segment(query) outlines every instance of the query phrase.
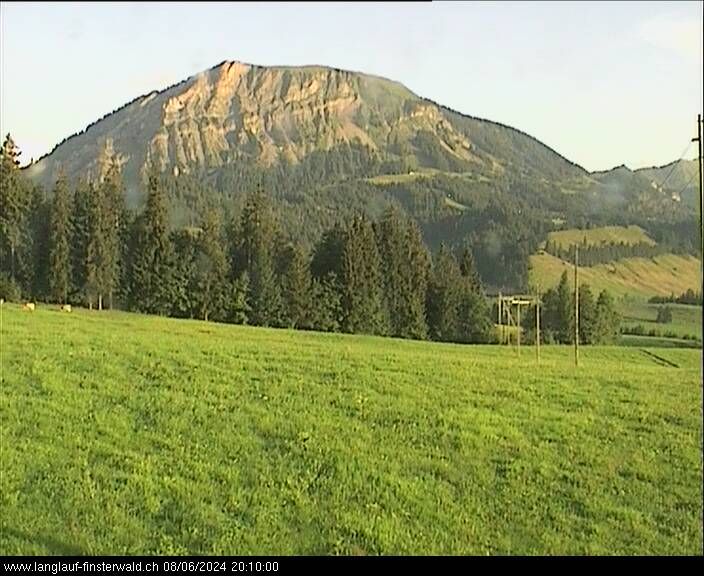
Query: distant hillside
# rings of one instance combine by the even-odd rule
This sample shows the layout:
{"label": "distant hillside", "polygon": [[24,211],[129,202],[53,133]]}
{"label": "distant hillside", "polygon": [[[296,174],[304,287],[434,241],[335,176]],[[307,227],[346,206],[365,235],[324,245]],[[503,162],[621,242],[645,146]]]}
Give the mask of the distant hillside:
{"label": "distant hillside", "polygon": [[631,225],[627,227],[617,226],[611,226],[582,230],[567,230],[551,232],[548,236],[548,242],[554,243],[562,248],[567,248],[576,244],[581,244],[585,239],[588,245],[597,245],[614,242],[615,243],[635,244],[642,243],[654,245],[655,241],[640,227]]}
{"label": "distant hillside", "polygon": [[53,151],[26,169],[27,176],[50,188],[61,167],[71,179],[89,175],[99,179],[110,161],[121,165],[131,205],[141,203],[145,175],[150,166],[171,177],[190,175],[208,183],[215,194],[230,193],[232,185],[242,185],[247,172],[268,172],[275,185],[293,179],[300,190],[306,182],[318,184],[385,175],[402,175],[424,170],[445,173],[473,173],[498,189],[508,189],[541,202],[549,209],[559,213],[561,204],[573,204],[576,209],[587,212],[616,203],[634,206],[634,197],[674,204],[671,198],[650,187],[649,180],[624,168],[592,175],[536,139],[510,126],[461,114],[414,94],[400,83],[370,75],[319,66],[296,67],[264,67],[229,60],[166,89],[143,95],[63,141]]}
{"label": "distant hillside", "polygon": [[[681,294],[688,289],[700,290],[700,260],[691,256],[665,254],[651,258],[629,258],[591,267],[579,267],[579,281],[590,285],[596,291],[606,289],[616,296],[633,295],[645,298],[657,295]],[[557,285],[563,272],[573,273],[573,265],[546,253],[542,253],[530,256],[530,286],[540,285],[541,291]]]}
{"label": "distant hillside", "polygon": [[30,177],[45,184],[51,184],[61,166],[71,178],[90,172],[97,177],[102,172],[101,161],[112,155],[123,168],[129,190],[138,189],[148,165],[170,174],[197,174],[240,163],[263,167],[299,164],[316,152],[330,152],[350,146],[377,165],[375,172],[406,172],[416,166],[452,172],[472,169],[499,175],[506,169],[532,171],[552,177],[575,176],[585,172],[533,138],[505,126],[459,115],[421,98],[397,82],[363,74],[322,67],[264,67],[234,62],[225,62],[168,89],[142,96],[60,144],[49,154],[26,170]]}
{"label": "distant hillside", "polygon": [[246,193],[260,187],[272,196],[276,214],[284,234],[311,248],[324,231],[362,211],[375,218],[392,203],[418,222],[428,243],[434,250],[442,243],[459,250],[463,244],[471,244],[482,277],[489,286],[517,289],[527,283],[528,258],[557,224],[577,228],[616,225],[639,225],[652,237],[686,238],[675,226],[697,217],[692,207],[673,198],[670,191],[653,186],[648,174],[621,168],[592,174],[529,135],[499,123],[465,115],[418,96],[399,83],[371,75],[318,66],[294,67],[266,67],[227,61],[167,88],[140,96],[57,145],[53,151],[22,171],[33,181],[50,191],[61,169],[74,184],[80,178],[100,179],[111,164],[120,165],[129,206],[138,211],[144,204],[146,174],[153,169],[160,174],[170,205],[171,225],[176,228],[197,225],[208,207],[221,211],[228,219],[240,210]]}
{"label": "distant hillside", "polygon": [[659,167],[643,168],[635,171],[640,175],[644,176],[653,184],[662,188],[664,183],[665,188],[670,191],[673,198],[677,201],[678,197],[683,202],[693,207],[697,207],[698,197],[698,185],[697,181],[698,167],[696,160],[681,160]]}

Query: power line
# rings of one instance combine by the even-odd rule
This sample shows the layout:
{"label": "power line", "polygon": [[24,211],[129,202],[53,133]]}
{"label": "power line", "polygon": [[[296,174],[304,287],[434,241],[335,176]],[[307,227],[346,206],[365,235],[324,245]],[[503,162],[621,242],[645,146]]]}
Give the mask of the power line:
{"label": "power line", "polygon": [[687,145],[677,161],[673,163],[672,167],[663,181],[663,182],[658,185],[663,189],[665,184],[668,180],[685,155],[688,151],[692,144],[691,140]]}
{"label": "power line", "polygon": [[681,197],[681,195],[690,185],[693,181],[695,177],[698,174],[695,172],[693,172],[690,177],[689,180],[685,185],[676,195]]}

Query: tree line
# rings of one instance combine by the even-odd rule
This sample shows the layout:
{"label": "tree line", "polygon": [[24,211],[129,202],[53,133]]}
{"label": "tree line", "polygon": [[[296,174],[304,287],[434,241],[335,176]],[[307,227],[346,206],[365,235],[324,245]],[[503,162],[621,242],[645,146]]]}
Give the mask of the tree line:
{"label": "tree line", "polygon": [[[623,242],[615,242],[596,244],[587,244],[586,237],[579,247],[579,265],[589,267],[610,262],[621,259],[636,257],[649,258],[673,251],[671,247],[663,244],[650,244],[642,242],[631,244]],[[574,257],[574,247],[564,247],[555,241],[546,241],[545,251],[550,254],[566,261],[572,261]]]}
{"label": "tree line", "polygon": [[[578,303],[578,321],[579,343],[584,344],[612,344],[618,339],[621,318],[616,309],[613,298],[607,290],[602,290],[596,298],[590,286],[584,283],[579,286]],[[573,344],[575,336],[575,294],[571,288],[567,270],[562,275],[557,287],[548,289],[541,297],[540,318],[541,341],[547,343]],[[528,340],[535,340],[536,327],[535,322],[536,308],[532,305],[529,313],[524,317],[522,324]]]}
{"label": "tree line", "polygon": [[689,289],[678,296],[672,294],[669,296],[655,296],[649,299],[649,302],[658,304],[673,303],[691,305],[702,305],[702,292],[696,292],[692,289]]}
{"label": "tree line", "polygon": [[[171,225],[168,180],[152,173],[148,179],[146,205],[139,213],[127,207],[120,172],[115,165],[99,172],[105,176],[98,181],[81,181],[72,189],[65,176],[59,175],[49,200],[38,186],[31,186],[20,174],[17,150],[9,137],[2,147],[2,209],[0,213],[0,295],[7,299],[27,298],[49,302],[77,304],[96,309],[117,308],[154,314],[252,325],[387,335],[396,337],[461,342],[489,342],[494,340],[493,315],[485,296],[474,250],[479,250],[484,268],[497,263],[511,239],[503,230],[481,228],[481,217],[466,213],[467,225],[476,224],[473,241],[457,250],[441,243],[434,254],[427,247],[418,224],[393,203],[374,221],[359,211],[328,226],[310,247],[284,230],[273,209],[271,196],[260,188],[237,199],[236,209],[223,218],[222,206],[202,204],[188,222],[173,230]],[[618,320],[608,293],[603,292],[595,302],[588,287],[583,286],[580,296],[580,340],[584,343],[609,342],[618,331]],[[557,288],[545,292],[542,313],[543,339],[548,342],[572,342],[572,301],[565,275]],[[490,200],[476,211],[493,222],[507,215],[502,206]],[[515,233],[527,233],[530,218]],[[533,323],[526,322],[525,329],[530,339]]]}
{"label": "tree line", "polygon": [[20,177],[14,145],[6,141],[2,158],[2,294],[7,299],[30,298],[49,302],[79,304],[100,310],[113,307],[160,315],[254,325],[384,335],[407,338],[462,342],[489,342],[494,336],[489,307],[469,247],[458,256],[444,245],[432,256],[416,223],[391,206],[375,221],[360,213],[327,229],[310,251],[295,239],[284,235],[276,219],[268,195],[260,188],[247,195],[241,212],[225,223],[218,210],[206,209],[197,225],[171,230],[167,197],[157,174],[149,175],[146,205],[138,214],[126,208],[119,170],[112,165],[101,181],[82,181],[72,190],[65,176],[58,176],[50,200]]}

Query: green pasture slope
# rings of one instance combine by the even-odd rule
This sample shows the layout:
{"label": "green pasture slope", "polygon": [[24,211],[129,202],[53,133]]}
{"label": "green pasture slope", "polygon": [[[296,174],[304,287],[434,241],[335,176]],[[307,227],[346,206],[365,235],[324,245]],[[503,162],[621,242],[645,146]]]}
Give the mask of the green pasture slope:
{"label": "green pasture slope", "polygon": [[544,347],[540,369],[529,347],[520,353],[496,346],[476,347],[230,326],[109,312],[75,311],[69,314],[39,306],[34,314],[6,304],[2,308],[2,348],[0,500],[0,554],[702,554],[702,389],[699,377],[700,350],[583,347],[581,368],[573,369],[569,347]]}
{"label": "green pasture slope", "polygon": [[[656,304],[639,301],[634,299],[629,301],[620,301],[618,306],[622,317],[622,325],[629,327],[642,326],[647,330],[655,330],[661,333],[670,332],[680,337],[688,336],[702,338],[702,306],[677,304]],[[656,323],[658,309],[663,306],[669,307],[672,313],[672,323]]]}

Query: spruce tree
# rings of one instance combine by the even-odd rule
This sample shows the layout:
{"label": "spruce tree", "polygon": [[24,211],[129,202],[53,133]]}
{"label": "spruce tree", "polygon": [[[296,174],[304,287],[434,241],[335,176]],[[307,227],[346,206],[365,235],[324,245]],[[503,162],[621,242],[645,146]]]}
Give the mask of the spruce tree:
{"label": "spruce tree", "polygon": [[86,285],[87,281],[87,269],[90,216],[89,203],[92,190],[90,185],[84,180],[79,180],[73,196],[73,202],[70,219],[71,239],[71,299],[76,302],[87,303]]}
{"label": "spruce tree", "polygon": [[8,132],[0,152],[0,258],[1,272],[14,284],[18,283],[18,273],[22,263],[18,261],[26,235],[25,223],[29,197],[28,187],[19,171],[19,157],[21,153]]}
{"label": "spruce tree", "polygon": [[71,198],[64,172],[59,175],[54,188],[51,209],[49,233],[49,279],[50,297],[53,301],[63,304],[68,302],[71,280],[71,264],[70,245],[71,239],[70,216]]}
{"label": "spruce tree", "polygon": [[373,227],[364,214],[354,217],[347,231],[343,252],[342,283],[343,331],[351,333],[386,334],[388,325],[388,313],[384,307],[381,271],[381,263]]}
{"label": "spruce tree", "polygon": [[337,332],[341,330],[343,319],[343,312],[341,298],[340,283],[333,272],[332,272],[320,278],[314,278],[311,284],[311,296],[312,302],[310,314],[310,327],[315,330],[327,332]]}
{"label": "spruce tree", "polygon": [[460,273],[462,277],[460,292],[460,303],[458,308],[457,331],[457,340],[466,343],[486,343],[491,340],[493,332],[493,322],[489,305],[486,299],[481,281],[475,268],[472,253],[468,246],[464,248],[460,261]]}
{"label": "spruce tree", "polygon": [[428,337],[428,325],[426,317],[426,303],[431,261],[428,250],[423,240],[420,229],[415,221],[409,220],[406,227],[405,240],[405,258],[407,274],[403,278],[401,290],[403,295],[400,313],[402,320],[401,325],[400,336],[417,339],[424,339]]}
{"label": "spruce tree", "polygon": [[106,236],[106,222],[107,214],[105,209],[104,188],[91,183],[89,187],[90,193],[88,200],[88,239],[86,257],[86,292],[90,309],[95,305],[102,310],[108,282],[109,270],[108,242]]}
{"label": "spruce tree", "polygon": [[573,295],[569,285],[568,271],[564,271],[561,277],[560,282],[557,288],[557,337],[560,343],[572,343],[574,334],[573,324],[574,320],[574,304]]}
{"label": "spruce tree", "polygon": [[466,278],[472,291],[478,293],[483,291],[481,280],[477,270],[472,250],[469,245],[465,244],[460,257],[459,265],[462,276]]}
{"label": "spruce tree", "polygon": [[[47,201],[44,191],[40,185],[35,185],[32,190],[32,196],[29,223],[32,241],[31,263],[32,261],[32,295],[34,299],[47,299],[49,295],[49,234],[51,214],[51,203]],[[68,268],[69,276],[69,289],[70,287],[70,259]]]}
{"label": "spruce tree", "polygon": [[608,291],[603,290],[600,294],[597,300],[594,331],[595,337],[594,336],[595,343],[602,344],[612,343],[617,339],[619,331],[620,319],[619,315],[615,309],[614,303],[612,298]]}
{"label": "spruce tree", "polygon": [[313,250],[310,266],[312,281],[311,311],[313,328],[322,331],[340,331],[342,323],[342,301],[343,289],[342,285],[343,273],[343,256],[346,234],[346,230],[340,223],[336,223],[333,227],[325,230]]}
{"label": "spruce tree", "polygon": [[276,326],[282,324],[282,310],[281,293],[275,269],[275,260],[274,247],[276,243],[277,228],[269,201],[259,187],[254,193],[250,194],[242,212],[240,228],[240,264],[249,275],[247,304],[252,308],[248,318],[251,324],[262,326]]}
{"label": "spruce tree", "polygon": [[550,288],[542,295],[541,314],[541,337],[545,343],[550,343],[557,342],[560,329],[559,308],[559,304],[557,292],[554,288]]}
{"label": "spruce tree", "polygon": [[188,227],[171,233],[171,240],[176,256],[173,260],[173,265],[171,269],[171,277],[172,287],[169,311],[169,315],[181,318],[193,318],[199,315],[197,300],[197,288],[196,284],[197,278],[196,265],[199,249],[199,228]]}
{"label": "spruce tree", "polygon": [[292,243],[282,251],[283,259],[282,281],[284,308],[284,316],[286,325],[291,328],[306,328],[310,326],[311,304],[311,278],[309,264],[301,246],[297,243]]}
{"label": "spruce tree", "polygon": [[223,241],[221,223],[218,215],[212,208],[205,215],[198,243],[198,255],[196,261],[196,296],[199,312],[199,317],[206,321],[210,319],[221,320],[225,318],[225,305],[227,289],[227,280],[229,273],[226,256],[223,247]]}
{"label": "spruce tree", "polygon": [[249,274],[245,269],[233,282],[229,283],[229,296],[227,305],[228,315],[228,321],[237,324],[245,325],[249,323],[249,316],[251,313],[251,308],[248,301],[249,287]]}
{"label": "spruce tree", "polygon": [[389,333],[393,336],[402,336],[406,333],[404,312],[405,300],[410,295],[404,292],[404,288],[408,285],[410,268],[406,255],[405,238],[403,222],[399,213],[394,207],[390,207],[383,215],[378,225],[378,244],[383,272],[382,276],[384,291],[384,299],[389,315]]}
{"label": "spruce tree", "polygon": [[317,243],[314,249],[310,265],[312,277],[316,279],[321,280],[326,277],[329,279],[334,275],[339,282],[343,275],[343,254],[346,236],[346,229],[338,223],[331,228],[324,231],[320,239]]}
{"label": "spruce tree", "polygon": [[164,315],[169,311],[172,298],[172,284],[171,269],[173,252],[168,227],[168,212],[165,194],[156,174],[152,173],[149,177],[147,203],[144,211],[136,225],[137,235],[132,274],[131,301],[134,309],[148,313]]}
{"label": "spruce tree", "polygon": [[456,260],[448,248],[442,244],[435,258],[428,286],[427,297],[427,315],[430,334],[432,339],[440,341],[452,341],[456,338],[458,330],[458,314],[461,297],[461,290],[462,284],[460,270]]}
{"label": "spruce tree", "polygon": [[127,214],[121,177],[117,165],[113,163],[107,170],[107,173],[101,185],[101,191],[99,195],[101,203],[99,207],[104,247],[103,260],[101,274],[101,289],[108,298],[110,309],[114,304],[114,296],[121,288],[120,284],[124,274],[123,266],[125,231],[127,220]]}
{"label": "spruce tree", "polygon": [[596,302],[588,284],[581,284],[579,292],[579,331],[580,343],[585,344],[595,344]]}

